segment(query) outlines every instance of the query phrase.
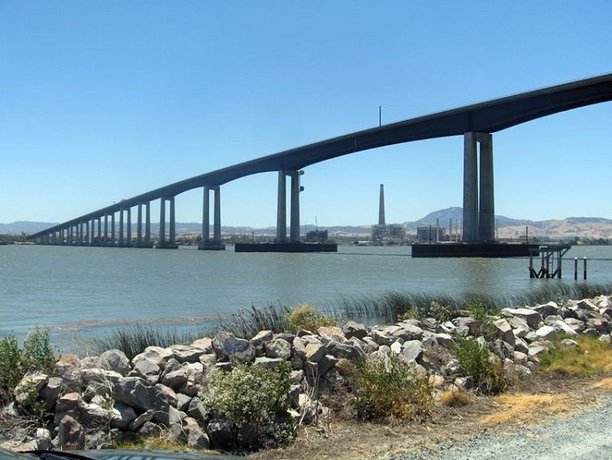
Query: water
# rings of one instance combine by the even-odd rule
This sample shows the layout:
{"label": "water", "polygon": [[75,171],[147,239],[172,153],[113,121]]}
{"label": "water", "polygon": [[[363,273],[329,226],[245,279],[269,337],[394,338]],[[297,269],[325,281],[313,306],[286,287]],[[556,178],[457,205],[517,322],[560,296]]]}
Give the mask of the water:
{"label": "water", "polygon": [[[37,326],[49,328],[52,337],[64,347],[72,338],[103,334],[126,321],[150,321],[187,327],[208,321],[212,318],[254,305],[261,307],[273,302],[293,306],[305,303],[322,308],[332,306],[344,297],[378,296],[391,291],[457,295],[468,292],[502,295],[511,295],[560,280],[533,280],[528,278],[528,259],[411,259],[409,247],[367,247],[339,246],[339,253],[303,254],[259,253],[235,253],[231,250],[206,252],[188,248],[168,250],[40,246],[0,246],[0,336],[13,331],[20,338],[30,329]],[[566,256],[563,282],[573,283],[573,257],[588,257],[589,283],[612,283],[612,246],[575,246]]]}

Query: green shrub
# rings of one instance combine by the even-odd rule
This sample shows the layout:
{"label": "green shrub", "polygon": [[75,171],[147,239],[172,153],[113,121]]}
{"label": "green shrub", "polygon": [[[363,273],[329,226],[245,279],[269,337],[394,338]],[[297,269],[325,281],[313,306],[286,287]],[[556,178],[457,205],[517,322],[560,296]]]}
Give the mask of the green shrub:
{"label": "green shrub", "polygon": [[48,331],[38,328],[29,332],[24,341],[23,348],[20,348],[17,339],[14,334],[10,334],[0,339],[0,402],[7,402],[11,400],[13,390],[27,372],[38,372],[47,373],[51,372],[56,362],[56,358],[49,340]]}
{"label": "green shrub", "polygon": [[319,327],[328,326],[336,326],[337,324],[335,320],[331,317],[323,314],[319,312],[310,306],[305,304],[297,307],[290,311],[287,317],[287,325],[290,332],[296,333],[298,330],[303,329],[316,333]]}
{"label": "green shrub", "polygon": [[230,372],[215,372],[211,379],[207,393],[203,395],[203,402],[206,409],[212,414],[214,418],[219,417],[231,422],[239,428],[249,426],[257,431],[257,439],[261,446],[271,446],[284,443],[293,437],[295,428],[287,415],[289,407],[289,391],[291,384],[289,376],[291,370],[289,365],[285,363],[273,371],[259,366],[238,365]]}
{"label": "green shrub", "polygon": [[507,387],[508,383],[505,376],[502,363],[493,363],[488,349],[480,345],[480,343],[472,338],[456,337],[454,348],[460,363],[466,374],[472,376],[475,386],[482,392],[488,394],[495,394],[501,392]]}
{"label": "green shrub", "polygon": [[369,355],[357,362],[354,367],[352,374],[356,392],[355,405],[358,418],[362,420],[380,420],[389,417],[400,420],[409,420],[422,419],[430,414],[433,402],[432,389],[427,378],[419,376],[407,364],[394,354],[387,355]]}

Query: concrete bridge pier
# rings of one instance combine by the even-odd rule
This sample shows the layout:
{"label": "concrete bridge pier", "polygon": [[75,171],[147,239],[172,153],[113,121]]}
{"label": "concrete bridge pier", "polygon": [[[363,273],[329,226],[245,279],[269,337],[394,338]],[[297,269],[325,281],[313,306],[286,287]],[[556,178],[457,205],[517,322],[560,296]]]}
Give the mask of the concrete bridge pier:
{"label": "concrete bridge pier", "polygon": [[[203,250],[224,250],[225,246],[222,241],[221,234],[221,217],[220,186],[203,186],[203,215],[201,240],[198,245],[198,249]],[[210,238],[210,191],[214,191],[213,220],[213,239]]]}
{"label": "concrete bridge pier", "polygon": [[[159,237],[157,245],[155,247],[159,249],[177,249],[178,247],[175,240],[175,197],[162,197],[160,201],[160,214]],[[169,205],[169,220],[168,237],[166,240],[166,201]]]}
{"label": "concrete bridge pier", "polygon": [[131,247],[132,245],[132,235],[131,214],[131,207],[126,208],[126,246]]}
{"label": "concrete bridge pier", "polygon": [[290,220],[289,241],[292,243],[298,243],[300,240],[300,216],[299,193],[304,190],[300,183],[300,176],[304,174],[304,170],[284,171],[279,171],[278,184],[277,224],[277,228],[276,243],[287,243],[286,188],[286,178],[288,175],[291,179],[290,194]]}
{"label": "concrete bridge pier", "polygon": [[119,229],[118,246],[123,248],[124,244],[124,210],[123,208],[119,210]]}
{"label": "concrete bridge pier", "polygon": [[111,214],[111,229],[110,242],[110,246],[115,246],[116,244],[116,221],[115,212],[114,212],[112,213]]}
{"label": "concrete bridge pier", "polygon": [[[494,197],[494,179],[493,166],[492,135],[487,133],[466,132],[464,136],[464,182],[463,205],[463,242],[493,242],[495,234],[494,229],[495,224]],[[480,146],[480,170],[478,158],[478,146]]]}

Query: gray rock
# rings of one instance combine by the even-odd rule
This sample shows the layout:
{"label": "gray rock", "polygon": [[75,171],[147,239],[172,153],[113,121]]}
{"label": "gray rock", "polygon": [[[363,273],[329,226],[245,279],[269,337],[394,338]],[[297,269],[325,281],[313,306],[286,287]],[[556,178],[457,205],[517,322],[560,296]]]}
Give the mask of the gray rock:
{"label": "gray rock", "polygon": [[160,423],[168,424],[168,416],[169,404],[165,396],[159,389],[152,386],[146,386],[141,379],[130,377],[124,377],[114,386],[114,393],[116,402],[120,402],[128,405],[134,408],[138,411],[143,412],[150,410],[154,411],[153,421],[154,420]]}
{"label": "gray rock", "polygon": [[513,309],[509,308],[505,308],[501,310],[501,314],[505,316],[517,317],[523,319],[528,325],[531,328],[537,327],[539,323],[543,321],[542,315],[538,312],[532,309],[526,308],[521,308]]}
{"label": "gray rock", "polygon": [[511,346],[514,351],[516,339],[515,341],[515,336],[512,329],[510,324],[506,320],[502,318],[497,320],[493,322],[497,334],[501,339],[502,341]]}
{"label": "gray rock", "polygon": [[561,320],[556,320],[551,326],[558,332],[571,336],[576,336],[578,335],[576,331],[565,322],[564,320],[560,319]]}
{"label": "gray rock", "polygon": [[545,326],[540,327],[536,332],[537,337],[538,335],[538,340],[553,340],[557,333],[553,327],[545,325]]}
{"label": "gray rock", "polygon": [[162,379],[162,383],[167,386],[173,389],[177,390],[186,384],[188,379],[188,370],[186,366],[163,374]]}
{"label": "gray rock", "polygon": [[154,385],[159,382],[159,376],[161,372],[161,369],[158,362],[147,358],[143,357],[133,360],[133,368],[129,375],[134,376],[141,377],[147,380],[149,384]]}
{"label": "gray rock", "polygon": [[349,321],[343,326],[342,330],[346,339],[357,338],[362,339],[366,336],[368,332],[366,327],[364,324],[353,321]]}
{"label": "gray rock", "polygon": [[514,346],[515,351],[523,353],[528,353],[529,346],[527,344],[523,339],[517,337],[515,340],[515,348]]}
{"label": "gray rock", "polygon": [[560,315],[561,309],[555,301],[551,301],[547,303],[533,307],[532,308],[533,310],[538,312],[544,318],[553,315]]}
{"label": "gray rock", "polygon": [[423,336],[424,332],[422,328],[412,323],[408,322],[403,322],[398,324],[401,328],[390,335],[403,339],[404,341],[417,340],[421,340]]}
{"label": "gray rock", "polygon": [[50,412],[54,409],[58,398],[61,393],[62,389],[63,382],[62,378],[58,377],[49,377],[45,386],[40,390],[39,395],[43,400],[45,405],[45,409]]}
{"label": "gray rock", "polygon": [[264,348],[265,346],[266,356],[273,358],[279,358],[284,360],[288,360],[291,355],[291,345],[288,341],[281,338],[277,338],[265,343]]}
{"label": "gray rock", "polygon": [[209,436],[213,448],[220,450],[229,451],[235,450],[237,441],[237,429],[231,422],[221,419],[215,419],[210,421],[206,430]]}
{"label": "gray rock", "polygon": [[200,356],[206,353],[206,349],[191,345],[183,345],[177,344],[171,346],[170,349],[172,351],[174,359],[181,363],[187,362],[192,363],[199,362]]}
{"label": "gray rock", "polygon": [[133,421],[137,418],[137,414],[131,407],[124,404],[116,402],[113,406],[111,413],[110,427],[122,430],[126,430]]}
{"label": "gray rock", "polygon": [[134,357],[131,364],[135,365],[138,360],[144,359],[149,360],[157,364],[160,368],[164,368],[166,363],[173,355],[172,351],[169,349],[156,346],[148,346],[144,351],[144,352]]}
{"label": "gray rock", "polygon": [[141,414],[131,421],[128,427],[129,431],[136,432],[140,430],[143,426],[153,420],[154,410],[148,410]]}
{"label": "gray rock", "polygon": [[179,410],[172,406],[169,407],[168,416],[168,420],[169,420],[168,424],[170,427],[178,425],[178,426],[182,426],[183,419],[184,420],[187,416],[187,414]]}
{"label": "gray rock", "polygon": [[154,386],[157,388],[162,392],[168,401],[168,403],[172,406],[176,407],[178,402],[178,397],[176,392],[170,387],[166,385],[159,383]]}
{"label": "gray rock", "polygon": [[193,347],[198,348],[204,350],[204,353],[207,354],[214,353],[213,345],[212,343],[212,339],[207,337],[206,337],[198,339],[191,344]]}
{"label": "gray rock", "polygon": [[417,361],[421,356],[423,352],[422,343],[418,340],[410,340],[405,342],[402,346],[402,355],[409,361]]}
{"label": "gray rock", "polygon": [[401,354],[403,342],[401,339],[399,339],[392,343],[390,347],[391,351],[397,355]]}
{"label": "gray rock", "polygon": [[264,330],[259,332],[252,338],[251,338],[249,342],[251,343],[253,347],[257,348],[261,348],[264,344],[272,340],[273,338],[273,332],[269,330]]}
{"label": "gray rock", "polygon": [[186,412],[193,398],[193,397],[186,395],[182,393],[178,393],[177,395],[177,399],[176,408],[181,411]]}
{"label": "gray rock", "polygon": [[51,446],[51,434],[49,430],[45,428],[37,428],[34,437],[36,445],[36,450],[49,450]]}
{"label": "gray rock", "polygon": [[130,371],[130,364],[129,360],[123,351],[116,349],[111,349],[101,354],[97,361],[96,366],[99,368],[116,372],[124,376]]}
{"label": "gray rock", "polygon": [[359,350],[354,346],[348,343],[341,343],[333,340],[328,343],[327,348],[327,353],[337,358],[342,358],[352,360],[357,359],[360,355]]}
{"label": "gray rock", "polygon": [[208,437],[202,430],[198,424],[197,421],[189,417],[184,420],[184,429],[187,435],[187,445],[192,448],[199,449],[208,449],[210,446],[210,441]]}
{"label": "gray rock", "polygon": [[263,357],[259,357],[255,358],[253,365],[254,366],[262,367],[268,369],[274,369],[278,367],[282,363],[286,361],[280,358],[270,358],[265,356]]}
{"label": "gray rock", "polygon": [[147,437],[160,436],[163,431],[161,427],[150,421],[146,421],[142,425],[138,431],[138,434],[143,437]]}
{"label": "gray rock", "polygon": [[186,412],[188,416],[194,419],[202,426],[206,426],[210,420],[210,416],[201,400],[198,397],[194,397],[191,401]]}
{"label": "gray rock", "polygon": [[60,396],[57,401],[54,418],[54,423],[56,426],[60,424],[63,417],[67,415],[76,420],[78,416],[79,410],[79,404],[81,401],[81,395],[76,392],[71,392]]}
{"label": "gray rock", "polygon": [[19,405],[23,405],[25,403],[34,395],[38,396],[41,391],[48,383],[48,376],[45,374],[26,374],[20,381],[15,388],[13,393],[14,393],[15,402]]}
{"label": "gray rock", "polygon": [[320,337],[323,337],[341,342],[345,339],[344,333],[343,333],[342,329],[336,326],[323,326],[318,328],[317,332]]}
{"label": "gray rock", "polygon": [[78,450],[83,448],[85,439],[85,433],[81,426],[76,419],[66,414],[61,420],[58,426],[58,444],[60,448],[67,450]]}
{"label": "gray rock", "polygon": [[252,362],[255,357],[255,348],[246,340],[236,338],[234,335],[227,332],[221,331],[216,334],[213,340],[213,346],[218,357],[234,361],[243,362]]}
{"label": "gray rock", "polygon": [[98,404],[81,402],[79,405],[80,419],[81,423],[86,427],[90,427],[109,426],[112,416],[112,412],[99,406]]}

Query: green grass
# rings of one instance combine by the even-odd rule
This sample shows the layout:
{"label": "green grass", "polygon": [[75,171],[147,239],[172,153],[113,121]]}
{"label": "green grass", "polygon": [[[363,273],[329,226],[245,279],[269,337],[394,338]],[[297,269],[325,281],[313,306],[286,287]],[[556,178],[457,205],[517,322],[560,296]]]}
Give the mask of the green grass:
{"label": "green grass", "polygon": [[577,341],[579,346],[564,346],[562,343],[563,337],[557,338],[554,343],[554,348],[548,352],[540,356],[540,370],[545,373],[554,373],[566,375],[586,376],[602,375],[612,373],[612,345],[604,343],[597,338],[585,335],[582,335],[571,339]]}

